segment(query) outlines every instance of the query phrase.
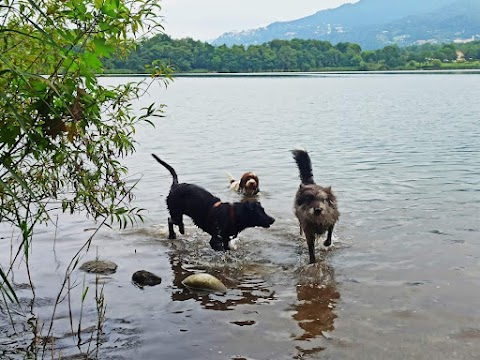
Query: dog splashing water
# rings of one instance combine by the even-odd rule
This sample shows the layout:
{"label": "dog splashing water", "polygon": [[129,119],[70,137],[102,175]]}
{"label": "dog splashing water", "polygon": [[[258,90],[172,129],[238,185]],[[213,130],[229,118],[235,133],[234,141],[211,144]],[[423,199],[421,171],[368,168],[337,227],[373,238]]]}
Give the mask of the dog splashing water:
{"label": "dog splashing water", "polygon": [[177,225],[181,234],[185,233],[183,219],[183,215],[189,216],[198,227],[212,236],[210,242],[211,247],[216,251],[229,250],[229,241],[237,236],[239,232],[247,228],[260,226],[259,227],[269,228],[274,223],[275,219],[265,213],[264,209],[259,202],[245,202],[225,203],[200,186],[184,183],[179,183],[177,175],[173,168],[154,154],[151,155],[172,174],[173,180],[171,188],[166,200],[170,216],[168,220],[169,235],[169,239],[175,239],[176,235],[174,229],[174,225]]}

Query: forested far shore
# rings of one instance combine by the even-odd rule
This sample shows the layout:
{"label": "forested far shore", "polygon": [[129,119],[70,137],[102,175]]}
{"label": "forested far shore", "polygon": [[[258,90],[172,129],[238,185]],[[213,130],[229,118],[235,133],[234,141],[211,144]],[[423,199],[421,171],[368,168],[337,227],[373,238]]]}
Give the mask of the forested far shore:
{"label": "forested far shore", "polygon": [[216,47],[205,42],[197,41],[190,38],[175,40],[164,34],[160,34],[139,42],[134,52],[130,53],[128,57],[116,56],[105,60],[106,73],[144,73],[151,70],[151,66],[157,67],[168,66],[178,73],[190,72],[216,72],[229,73],[305,71],[352,70],[366,71],[436,69],[473,69],[480,68],[480,41],[465,43],[433,44],[429,43],[402,48],[396,45],[390,45],[380,49],[363,51],[358,44],[343,42],[333,45],[328,41],[295,39],[291,40],[275,40],[259,45],[244,46],[236,45],[229,47],[224,45]]}

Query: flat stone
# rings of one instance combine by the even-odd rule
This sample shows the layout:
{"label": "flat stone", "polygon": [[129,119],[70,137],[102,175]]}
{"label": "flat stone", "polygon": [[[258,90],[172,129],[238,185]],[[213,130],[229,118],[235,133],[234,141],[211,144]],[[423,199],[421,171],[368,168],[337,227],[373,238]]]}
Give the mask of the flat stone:
{"label": "flat stone", "polygon": [[115,273],[118,265],[110,261],[102,260],[92,260],[84,263],[80,266],[80,269],[86,272],[91,273],[102,274],[106,275],[107,274],[111,274]]}

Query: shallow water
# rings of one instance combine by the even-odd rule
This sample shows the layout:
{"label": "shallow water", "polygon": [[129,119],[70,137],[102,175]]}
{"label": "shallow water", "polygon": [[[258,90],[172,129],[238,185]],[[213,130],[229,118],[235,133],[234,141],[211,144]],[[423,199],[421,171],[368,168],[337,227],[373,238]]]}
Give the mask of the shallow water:
{"label": "shallow water", "polygon": [[[306,359],[310,358],[361,359],[473,359],[480,353],[480,242],[479,236],[480,204],[480,96],[479,75],[346,74],[290,77],[179,78],[166,89],[153,84],[137,104],[139,108],[155,101],[167,104],[166,117],[157,121],[155,129],[145,126],[139,127],[137,153],[126,161],[132,173],[132,182],[141,177],[136,194],[135,205],[149,210],[146,223],[124,231],[103,229],[82,261],[100,256],[120,265],[116,273],[100,279],[104,286],[107,314],[100,350],[101,358],[176,359]],[[165,200],[172,177],[149,154],[155,153],[175,167],[181,181],[199,184],[226,201],[237,201],[238,195],[228,192],[226,170],[238,178],[245,170],[259,174],[262,206],[277,220],[271,229],[247,229],[239,235],[238,250],[223,254],[211,251],[207,236],[187,222],[187,234],[176,240],[167,240]],[[297,170],[288,150],[302,145],[310,152],[316,182],[332,186],[339,202],[341,217],[335,230],[333,249],[326,251],[317,243],[317,265],[308,267],[308,252],[292,212],[293,196],[299,183]],[[41,322],[48,322],[67,262],[91,233],[92,224],[80,217],[61,217],[56,234],[52,226],[37,232],[30,258],[36,293],[34,312]],[[96,322],[94,296],[95,277],[76,270],[77,287],[73,289],[71,310],[76,320],[80,317],[82,281],[90,287],[82,314],[82,328],[88,329]],[[17,359],[18,349],[27,348],[32,340],[28,328],[17,325],[18,336],[8,327],[5,311],[1,312],[0,356]],[[230,290],[224,295],[195,293],[180,284],[185,277],[200,270],[211,273],[222,279]],[[63,356],[79,352],[72,339],[66,300],[58,308],[54,323],[55,344]],[[162,276],[162,284],[141,290],[131,283],[131,275],[141,268]],[[16,267],[14,279],[23,302],[27,305],[32,293],[20,285],[28,282],[22,266]],[[16,243],[5,229],[0,249],[1,265],[9,260]],[[110,83],[132,80],[127,78],[105,78]]]}

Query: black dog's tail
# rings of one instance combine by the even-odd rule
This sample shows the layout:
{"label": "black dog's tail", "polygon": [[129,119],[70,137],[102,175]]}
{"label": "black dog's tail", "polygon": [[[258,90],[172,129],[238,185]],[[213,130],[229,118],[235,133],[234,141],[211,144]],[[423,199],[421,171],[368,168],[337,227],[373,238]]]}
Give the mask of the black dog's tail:
{"label": "black dog's tail", "polygon": [[151,155],[162,165],[169,170],[173,178],[173,181],[172,186],[177,185],[178,183],[178,177],[174,169],[168,164],[159,158],[154,154]]}
{"label": "black dog's tail", "polygon": [[299,170],[299,176],[303,184],[314,184],[313,174],[311,161],[307,151],[299,149],[291,151],[296,162]]}

